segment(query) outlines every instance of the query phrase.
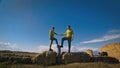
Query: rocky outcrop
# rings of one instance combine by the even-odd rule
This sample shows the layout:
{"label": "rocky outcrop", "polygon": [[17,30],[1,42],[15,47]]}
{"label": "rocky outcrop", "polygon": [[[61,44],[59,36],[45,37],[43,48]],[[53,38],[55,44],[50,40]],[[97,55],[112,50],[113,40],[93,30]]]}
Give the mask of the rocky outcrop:
{"label": "rocky outcrop", "polygon": [[36,56],[32,58],[33,62],[38,64],[45,65],[49,65],[56,64],[56,59],[57,53],[52,51],[46,51],[42,53],[37,55]]}
{"label": "rocky outcrop", "polygon": [[42,64],[43,62],[43,54],[40,53],[36,55],[32,58],[32,62],[38,64]]}
{"label": "rocky outcrop", "polygon": [[113,57],[119,60],[120,63],[120,42],[117,43],[111,43],[104,46],[100,49],[102,53],[103,52],[107,52],[108,56]]}
{"label": "rocky outcrop", "polygon": [[90,57],[87,53],[83,52],[74,52],[72,53],[64,53],[62,56],[62,61],[64,64],[78,62],[86,62],[90,61]]}
{"label": "rocky outcrop", "polygon": [[92,57],[93,57],[93,51],[89,49],[85,52]]}

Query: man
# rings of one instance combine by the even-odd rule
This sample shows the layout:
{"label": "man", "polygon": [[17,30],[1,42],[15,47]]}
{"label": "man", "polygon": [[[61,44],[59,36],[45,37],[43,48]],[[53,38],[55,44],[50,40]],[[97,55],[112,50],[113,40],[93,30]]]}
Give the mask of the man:
{"label": "man", "polygon": [[53,26],[49,33],[50,42],[50,46],[49,50],[52,51],[51,47],[54,40],[55,40],[57,45],[58,47],[58,42],[56,38],[55,39],[54,35],[58,35],[58,34],[54,32],[55,28]]}
{"label": "man", "polygon": [[65,34],[61,34],[61,36],[66,36],[64,37],[63,37],[61,41],[62,41],[61,44],[60,48],[61,47],[63,47],[63,44],[66,39],[68,42],[68,51],[70,54],[71,44],[72,39],[73,41],[74,34],[73,30],[72,30],[70,25],[68,25],[67,29]]}

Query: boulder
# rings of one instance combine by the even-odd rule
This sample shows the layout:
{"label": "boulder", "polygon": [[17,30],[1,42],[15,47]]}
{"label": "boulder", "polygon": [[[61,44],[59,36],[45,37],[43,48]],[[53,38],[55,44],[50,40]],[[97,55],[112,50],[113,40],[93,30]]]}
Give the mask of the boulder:
{"label": "boulder", "polygon": [[40,53],[40,54],[35,55],[32,59],[32,62],[38,64],[42,64],[43,62],[43,58],[44,60],[43,56],[44,55]]}
{"label": "boulder", "polygon": [[93,51],[89,49],[85,52],[91,57],[93,57]]}
{"label": "boulder", "polygon": [[64,53],[62,56],[62,61],[64,64],[78,62],[86,62],[90,61],[90,57],[87,53],[83,52],[74,52],[72,53]]}
{"label": "boulder", "polygon": [[56,61],[57,53],[52,51],[45,51],[44,53],[43,51],[44,63],[46,65],[51,65],[56,64]]}
{"label": "boulder", "polygon": [[56,59],[57,53],[52,51],[46,51],[42,53],[37,55],[33,58],[32,59],[34,63],[45,65],[51,65],[56,64]]}

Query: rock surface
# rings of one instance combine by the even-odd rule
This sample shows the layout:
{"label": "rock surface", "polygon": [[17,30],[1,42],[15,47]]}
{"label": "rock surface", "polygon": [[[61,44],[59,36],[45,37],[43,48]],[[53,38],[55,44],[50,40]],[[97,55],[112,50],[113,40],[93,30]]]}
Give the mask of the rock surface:
{"label": "rock surface", "polygon": [[32,59],[34,63],[46,65],[49,65],[56,64],[56,59],[57,53],[52,51],[46,51],[42,53],[37,55]]}
{"label": "rock surface", "polygon": [[88,54],[92,57],[93,57],[93,51],[89,49],[85,52]]}
{"label": "rock surface", "polygon": [[87,53],[83,52],[74,52],[72,53],[64,53],[62,56],[62,60],[64,64],[78,62],[86,62],[90,61],[90,57]]}
{"label": "rock surface", "polygon": [[119,60],[120,63],[120,42],[116,42],[118,43],[111,43],[104,46],[100,49],[102,53],[103,52],[107,52],[108,56],[113,57]]}

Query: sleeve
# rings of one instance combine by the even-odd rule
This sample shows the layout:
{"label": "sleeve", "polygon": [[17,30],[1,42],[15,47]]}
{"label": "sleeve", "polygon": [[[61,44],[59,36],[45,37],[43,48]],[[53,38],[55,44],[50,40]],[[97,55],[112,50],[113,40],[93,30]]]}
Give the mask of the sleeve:
{"label": "sleeve", "polygon": [[66,32],[62,34],[59,35],[62,36],[66,36]]}
{"label": "sleeve", "polygon": [[66,32],[60,35],[65,36],[67,35],[67,29]]}
{"label": "sleeve", "polygon": [[72,40],[74,37],[74,33],[72,29]]}
{"label": "sleeve", "polygon": [[58,35],[58,33],[54,32],[54,34]]}

